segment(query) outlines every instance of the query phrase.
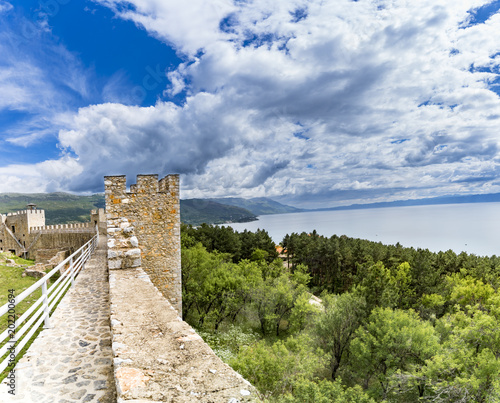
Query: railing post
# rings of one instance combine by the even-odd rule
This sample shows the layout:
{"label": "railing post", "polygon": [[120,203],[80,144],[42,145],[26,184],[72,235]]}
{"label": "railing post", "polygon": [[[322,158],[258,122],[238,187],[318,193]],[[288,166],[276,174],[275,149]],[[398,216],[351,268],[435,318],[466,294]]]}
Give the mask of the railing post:
{"label": "railing post", "polygon": [[44,322],[44,328],[50,328],[50,319],[49,315],[50,311],[48,302],[48,298],[47,281],[46,281],[42,283],[42,295],[44,299],[43,304],[45,317]]}
{"label": "railing post", "polygon": [[69,263],[70,264],[69,268],[71,275],[71,285],[73,288],[75,279],[75,274],[73,270],[73,257],[71,257]]}

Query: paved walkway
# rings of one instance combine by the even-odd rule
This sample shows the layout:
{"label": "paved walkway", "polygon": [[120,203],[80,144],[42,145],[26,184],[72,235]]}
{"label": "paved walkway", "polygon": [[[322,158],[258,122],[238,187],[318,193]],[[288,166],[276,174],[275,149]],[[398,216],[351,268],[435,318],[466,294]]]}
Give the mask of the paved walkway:
{"label": "paved walkway", "polygon": [[18,401],[23,402],[52,403],[89,402],[116,403],[116,393],[113,375],[113,368],[110,327],[109,288],[106,260],[105,237],[101,237],[101,242],[92,259],[88,262],[84,271],[80,273],[73,288],[65,296],[51,318],[52,328],[43,330],[16,367],[16,396],[7,395],[7,389],[4,384],[0,385],[0,402]]}

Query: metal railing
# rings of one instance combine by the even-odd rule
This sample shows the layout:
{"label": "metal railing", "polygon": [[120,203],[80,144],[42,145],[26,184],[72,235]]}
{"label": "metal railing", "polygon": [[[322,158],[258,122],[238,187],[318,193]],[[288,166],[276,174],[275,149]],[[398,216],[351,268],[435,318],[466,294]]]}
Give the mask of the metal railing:
{"label": "metal railing", "polygon": [[[0,335],[0,345],[4,344],[0,349],[0,359],[8,352],[7,356],[0,364],[0,372],[13,363],[16,357],[40,326],[44,323],[44,328],[50,328],[50,312],[58,302],[69,286],[74,284],[75,278],[82,269],[91,256],[97,246],[100,234],[96,234],[92,239],[74,253],[59,264],[42,278],[20,294],[14,298],[9,299],[7,303],[0,308],[0,317],[8,313],[7,328]],[[18,318],[16,316],[16,306],[27,297],[40,288],[42,289],[42,296]],[[64,273],[48,288],[48,280],[67,265],[68,266]],[[19,329],[17,328],[27,320],[27,322]]]}

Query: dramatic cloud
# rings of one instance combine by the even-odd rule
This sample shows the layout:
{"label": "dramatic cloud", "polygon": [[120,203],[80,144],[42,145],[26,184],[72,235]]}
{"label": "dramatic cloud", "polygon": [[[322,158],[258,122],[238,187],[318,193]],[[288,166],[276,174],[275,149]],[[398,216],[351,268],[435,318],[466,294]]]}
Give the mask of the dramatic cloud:
{"label": "dramatic cloud", "polygon": [[498,192],[500,102],[499,98],[500,44],[496,39],[500,30],[500,13],[481,13],[491,0],[423,0],[418,2],[382,0],[339,0],[331,3],[318,0],[191,1],[135,0],[94,0],[177,50],[184,62],[164,73],[169,81],[162,98],[152,107],[127,106],[117,103],[99,104],[80,108],[77,115],[58,135],[65,157],[79,167],[78,175],[61,179],[60,186],[79,191],[100,190],[103,174],[128,174],[132,181],[136,173],[182,173],[183,197],[216,196],[283,196],[282,200],[304,205],[332,205],[464,193]]}

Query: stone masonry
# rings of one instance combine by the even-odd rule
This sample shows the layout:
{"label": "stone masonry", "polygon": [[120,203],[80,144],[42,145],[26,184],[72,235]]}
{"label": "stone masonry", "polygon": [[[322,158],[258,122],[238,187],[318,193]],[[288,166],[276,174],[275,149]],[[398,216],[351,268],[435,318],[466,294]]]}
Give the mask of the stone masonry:
{"label": "stone masonry", "polygon": [[[153,283],[170,302],[180,315],[182,308],[180,242],[180,218],[179,175],[169,175],[158,181],[158,175],[137,175],[137,184],[130,186],[130,192],[126,191],[126,176],[105,176],[105,183],[106,217],[108,225],[108,237],[113,237],[115,233],[120,232],[126,239],[117,240],[117,244],[107,243],[114,260],[112,269],[130,268],[133,261],[140,257],[141,262],[135,262],[141,266],[149,276]],[[112,251],[115,247],[127,249],[128,254],[125,260],[125,255],[121,256],[119,251]],[[122,230],[128,228],[135,233],[133,237]]]}

